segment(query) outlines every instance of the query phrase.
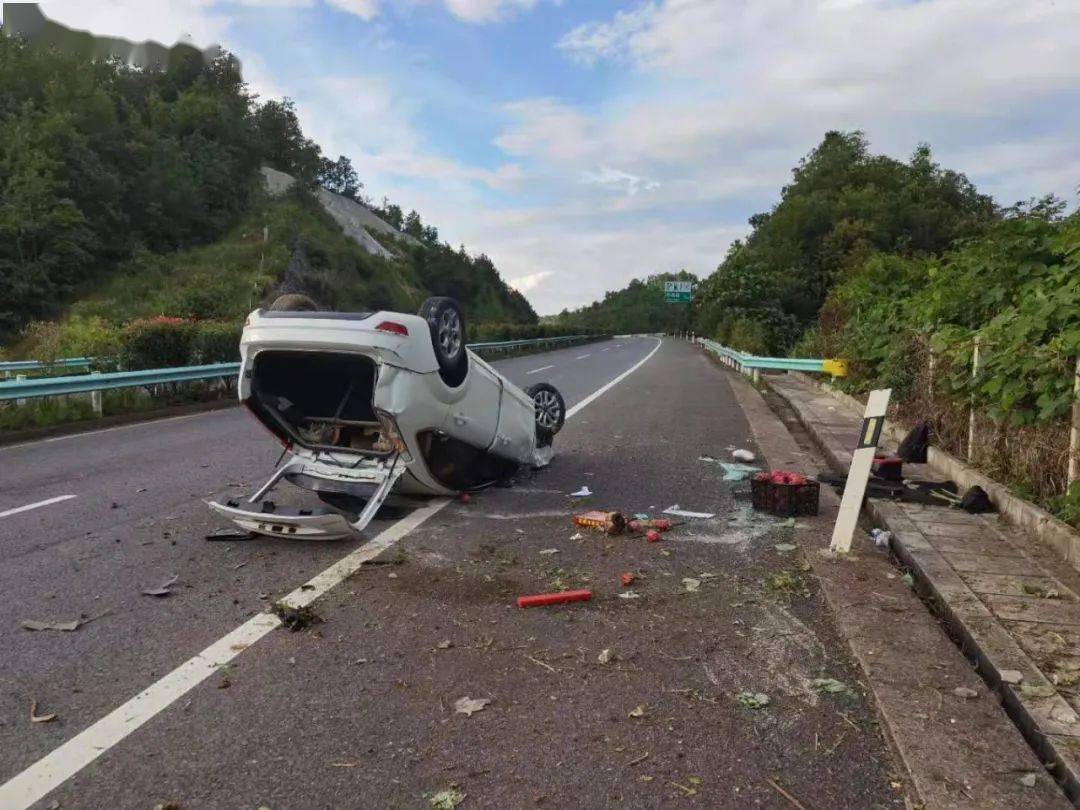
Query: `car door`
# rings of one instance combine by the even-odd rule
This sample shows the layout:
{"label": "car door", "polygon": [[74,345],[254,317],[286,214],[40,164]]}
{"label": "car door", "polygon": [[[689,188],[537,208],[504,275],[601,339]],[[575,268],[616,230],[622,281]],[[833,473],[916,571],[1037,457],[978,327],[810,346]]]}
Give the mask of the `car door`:
{"label": "car door", "polygon": [[469,357],[469,371],[462,385],[463,395],[450,405],[442,428],[445,433],[478,449],[487,450],[493,441],[498,423],[502,390],[502,378],[484,361],[470,352]]}

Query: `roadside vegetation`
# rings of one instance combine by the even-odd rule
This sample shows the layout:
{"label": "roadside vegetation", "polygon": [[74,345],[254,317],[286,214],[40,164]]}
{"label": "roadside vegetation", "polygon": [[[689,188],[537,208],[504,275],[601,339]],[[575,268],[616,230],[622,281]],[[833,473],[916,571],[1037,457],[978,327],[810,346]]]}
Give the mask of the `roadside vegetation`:
{"label": "roadside vegetation", "polygon": [[[905,424],[930,419],[941,447],[966,457],[968,414],[973,403],[977,414],[977,443],[971,449],[975,465],[1080,528],[1080,484],[1067,491],[1067,448],[1076,359],[1080,353],[1080,213],[1066,214],[1066,202],[1051,197],[1005,206],[980,193],[964,175],[936,164],[929,146],[920,144],[907,162],[872,153],[862,132],[831,132],[795,167],[774,208],[749,218],[750,234],[732,245],[718,267],[696,287],[688,328],[732,347],[756,354],[846,358],[852,374],[840,384],[855,395],[877,387],[892,387],[896,414]],[[629,287],[565,318],[588,312],[615,332],[664,327],[670,321],[661,316],[649,321],[616,305],[631,293]],[[972,375],[972,356],[979,343],[980,371]],[[677,305],[664,305],[674,318],[682,311]]]}
{"label": "roadside vegetation", "polygon": [[[138,70],[119,62],[91,61],[0,35],[0,201],[0,341],[9,357],[40,356],[51,348],[35,339],[58,322],[61,354],[100,354],[95,344],[116,344],[132,321],[160,317],[239,324],[247,312],[272,298],[285,278],[325,306],[343,309],[395,308],[413,312],[428,295],[451,294],[460,299],[471,322],[535,327],[538,318],[525,298],[504,283],[490,259],[439,242],[438,229],[386,199],[378,206],[363,197],[363,187],[347,156],[330,159],[303,133],[291,100],[260,100],[248,93],[235,59],[228,55],[205,65],[195,49],[176,48],[162,70]],[[401,230],[402,239],[379,237],[393,244],[393,259],[370,255],[343,233],[310,193],[320,186],[366,205]],[[292,191],[274,199],[265,193],[259,167],[268,165],[298,179]]]}

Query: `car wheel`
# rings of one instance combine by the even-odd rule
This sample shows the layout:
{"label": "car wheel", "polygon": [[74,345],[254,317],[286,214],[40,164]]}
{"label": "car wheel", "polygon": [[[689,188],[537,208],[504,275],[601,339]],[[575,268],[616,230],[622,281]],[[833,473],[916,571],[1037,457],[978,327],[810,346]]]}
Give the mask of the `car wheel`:
{"label": "car wheel", "polygon": [[426,300],[420,309],[419,314],[428,324],[433,348],[443,380],[449,385],[457,387],[464,379],[467,371],[466,332],[465,320],[457,301],[448,297],[433,297]]}
{"label": "car wheel", "polygon": [[526,392],[534,402],[537,434],[542,437],[552,437],[560,431],[565,421],[566,413],[565,403],[561,394],[555,387],[547,383],[539,383],[528,388]]}

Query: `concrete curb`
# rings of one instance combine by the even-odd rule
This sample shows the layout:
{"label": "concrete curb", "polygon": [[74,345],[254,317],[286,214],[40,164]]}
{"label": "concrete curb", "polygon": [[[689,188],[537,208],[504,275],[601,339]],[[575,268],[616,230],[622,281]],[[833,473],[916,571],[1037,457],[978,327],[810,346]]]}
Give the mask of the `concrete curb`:
{"label": "concrete curb", "polygon": [[[938,613],[987,684],[997,692],[1008,715],[1042,761],[1050,763],[1050,769],[1071,801],[1080,803],[1080,719],[1038,667],[943,557],[933,547],[897,504],[868,498],[867,510],[877,523],[893,533],[892,549],[898,558],[915,573],[920,590]],[[769,386],[788,403],[802,424],[838,472],[847,472],[851,452],[827,436],[808,418],[805,407],[778,386]],[[1024,695],[1024,687],[1050,691],[1048,696]],[[983,518],[984,529],[989,533],[998,531],[992,522]],[[862,417],[857,412],[849,415],[854,419]],[[825,392],[842,402],[833,392]]]}
{"label": "concrete curb", "polygon": [[[984,489],[1001,514],[1014,525],[1027,531],[1037,540],[1055,551],[1061,558],[1080,572],[1080,533],[1042,508],[1013,494],[1008,488],[971,467],[965,462],[939,448],[929,447],[928,464],[938,474],[957,483],[961,490],[977,485]],[[830,385],[800,374],[799,376],[811,381],[825,392],[861,415],[864,407],[858,400]],[[886,434],[898,445],[906,433],[905,429],[887,420],[885,426]]]}

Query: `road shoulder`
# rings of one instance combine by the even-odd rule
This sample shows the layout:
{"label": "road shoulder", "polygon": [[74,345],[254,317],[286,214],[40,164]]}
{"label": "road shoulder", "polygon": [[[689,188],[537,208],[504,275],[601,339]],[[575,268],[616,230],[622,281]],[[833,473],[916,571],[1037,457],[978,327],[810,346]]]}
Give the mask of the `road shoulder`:
{"label": "road shoulder", "polygon": [[[890,743],[907,770],[906,782],[925,807],[1008,808],[1027,804],[1045,807],[1070,805],[978,675],[902,578],[889,556],[877,551],[866,534],[858,530],[851,554],[837,559],[827,551],[839,499],[831,489],[822,487],[820,515],[797,533],[826,597],[873,694]],[[816,473],[815,451],[805,432],[802,444],[791,434],[803,432],[793,418],[786,425],[755,388],[738,374],[726,372],[760,446],[772,466]]]}

